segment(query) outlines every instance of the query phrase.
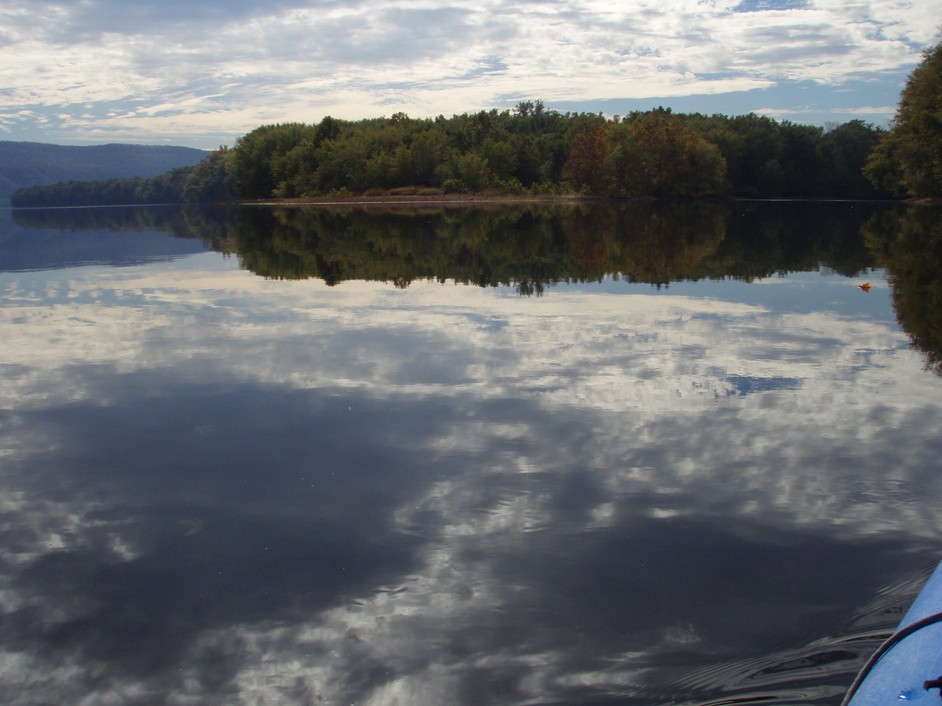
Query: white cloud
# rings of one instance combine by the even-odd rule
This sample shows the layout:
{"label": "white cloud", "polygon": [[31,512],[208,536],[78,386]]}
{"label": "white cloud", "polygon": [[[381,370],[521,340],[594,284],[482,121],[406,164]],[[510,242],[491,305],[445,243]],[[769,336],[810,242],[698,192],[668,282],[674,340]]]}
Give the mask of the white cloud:
{"label": "white cloud", "polygon": [[[191,4],[44,3],[45,22],[33,23],[35,5],[17,1],[0,12],[5,41],[0,51],[0,84],[9,88],[0,103],[0,114],[11,130],[26,129],[23,112],[67,112],[74,116],[61,130],[76,137],[91,129],[139,140],[148,135],[239,135],[269,120],[314,121],[327,114],[350,118],[369,117],[400,110],[416,115],[447,114],[505,105],[515,97],[541,98],[549,103],[705,95],[755,89],[808,80],[833,87],[864,75],[897,74],[918,62],[920,49],[935,38],[934,9],[928,0],[894,3],[814,2],[795,8],[737,12],[735,3],[641,2],[620,3],[439,3],[398,2],[235,4],[228,14],[217,3],[205,3],[194,13]],[[123,118],[108,118],[109,106],[131,101],[140,112]],[[84,104],[96,105],[94,122],[78,118]],[[484,60],[499,68],[478,74],[472,70]],[[170,114],[161,114],[157,106],[173,105]]]}

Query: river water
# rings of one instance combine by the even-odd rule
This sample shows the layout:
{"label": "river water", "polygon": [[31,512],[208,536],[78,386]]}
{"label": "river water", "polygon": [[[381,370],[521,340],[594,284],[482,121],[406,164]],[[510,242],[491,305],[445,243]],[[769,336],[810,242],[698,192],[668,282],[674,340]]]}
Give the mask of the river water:
{"label": "river water", "polygon": [[869,654],[891,631],[942,554],[942,378],[939,374],[939,212],[855,204],[628,204],[617,207],[422,207],[216,210],[98,209],[2,213],[0,247],[0,701],[6,704],[737,704],[836,704]]}

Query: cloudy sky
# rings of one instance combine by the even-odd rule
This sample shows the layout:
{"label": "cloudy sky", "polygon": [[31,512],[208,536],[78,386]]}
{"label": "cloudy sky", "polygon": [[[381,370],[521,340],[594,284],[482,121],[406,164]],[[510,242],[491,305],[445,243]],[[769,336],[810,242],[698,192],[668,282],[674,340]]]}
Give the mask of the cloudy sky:
{"label": "cloudy sky", "polygon": [[136,0],[6,0],[0,8],[0,139],[82,144],[109,142],[166,143],[211,148],[228,143],[262,123],[282,121],[316,122],[326,115],[352,119],[405,112],[413,116],[450,115],[483,109],[512,107],[522,99],[537,99],[560,111],[600,111],[608,115],[665,105],[682,112],[738,114],[752,111],[803,123],[821,124],[859,119],[883,125],[892,117],[904,80],[928,46],[938,41],[940,20],[935,0],[473,0]]}

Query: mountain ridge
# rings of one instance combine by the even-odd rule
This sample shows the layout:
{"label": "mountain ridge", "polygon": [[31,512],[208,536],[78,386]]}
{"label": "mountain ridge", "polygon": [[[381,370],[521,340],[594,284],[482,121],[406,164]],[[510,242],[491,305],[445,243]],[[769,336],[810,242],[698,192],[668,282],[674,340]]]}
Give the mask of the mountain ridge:
{"label": "mountain ridge", "polygon": [[153,177],[177,168],[196,164],[209,155],[211,151],[181,146],[110,143],[98,145],[77,146],[32,142],[0,141],[0,206],[10,206],[10,195],[21,187],[78,180],[82,181]]}

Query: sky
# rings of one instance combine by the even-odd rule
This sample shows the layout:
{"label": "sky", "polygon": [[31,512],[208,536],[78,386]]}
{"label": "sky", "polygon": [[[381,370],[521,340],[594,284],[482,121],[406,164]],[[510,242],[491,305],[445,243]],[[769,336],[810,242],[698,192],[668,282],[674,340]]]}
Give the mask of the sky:
{"label": "sky", "polygon": [[907,76],[920,61],[924,50],[938,42],[942,18],[934,0],[435,0],[5,0],[0,8],[0,139],[86,145],[113,142],[183,145],[211,149],[234,141],[261,124],[291,121],[315,123],[327,115],[351,120],[403,113],[422,118],[512,107],[522,100],[542,100],[549,109],[617,115],[664,105],[680,112],[735,115],[753,112],[799,123],[824,125],[857,119],[888,126]]}

